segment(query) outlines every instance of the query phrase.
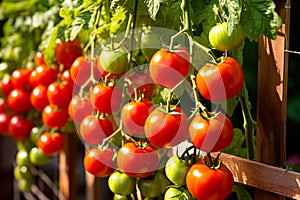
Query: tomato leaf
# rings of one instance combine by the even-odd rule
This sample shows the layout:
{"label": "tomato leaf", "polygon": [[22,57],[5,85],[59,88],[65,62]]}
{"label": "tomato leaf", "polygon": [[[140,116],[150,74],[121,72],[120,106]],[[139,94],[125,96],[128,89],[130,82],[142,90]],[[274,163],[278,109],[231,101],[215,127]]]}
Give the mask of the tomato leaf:
{"label": "tomato leaf", "polygon": [[156,20],[156,16],[159,10],[161,2],[161,0],[144,0],[144,2],[146,5],[148,9],[149,16],[154,20]]}
{"label": "tomato leaf", "polygon": [[257,41],[260,35],[264,35],[272,39],[275,39],[276,37],[277,30],[281,27],[282,21],[280,17],[275,11],[275,4],[273,1],[259,0],[254,0],[250,1],[244,1],[245,7],[242,14],[241,19],[241,23],[243,27],[244,30],[249,38],[254,40]]}
{"label": "tomato leaf", "polygon": [[[226,6],[227,10],[228,8],[228,13],[226,17],[228,24],[228,35],[230,36],[233,31],[239,23],[240,22],[240,18],[242,10],[242,0],[220,0],[220,3],[221,7]],[[225,15],[224,12],[223,15]]]}
{"label": "tomato leaf", "polygon": [[113,15],[111,19],[110,34],[114,35],[118,33],[122,27],[125,28],[124,23],[124,22],[128,21],[126,20],[127,14],[126,16],[127,10],[125,10],[125,9],[121,7],[121,8],[117,10],[117,12]]}
{"label": "tomato leaf", "polygon": [[238,183],[236,184],[235,184],[233,188],[233,193],[234,191],[237,195],[238,199],[248,200],[252,200],[252,197],[251,196],[244,185]]}
{"label": "tomato leaf", "polygon": [[242,130],[238,128],[234,128],[234,135],[233,139],[231,143],[223,152],[238,156],[245,158],[247,157],[247,151],[245,147],[243,147],[243,145],[245,141],[245,136],[243,134]]}

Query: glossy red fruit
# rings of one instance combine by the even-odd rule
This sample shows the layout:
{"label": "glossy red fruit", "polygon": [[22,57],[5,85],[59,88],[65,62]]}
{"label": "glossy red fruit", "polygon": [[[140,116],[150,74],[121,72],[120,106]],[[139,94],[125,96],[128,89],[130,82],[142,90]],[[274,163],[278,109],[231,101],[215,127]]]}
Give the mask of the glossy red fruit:
{"label": "glossy red fruit", "polygon": [[93,112],[93,108],[89,98],[79,98],[76,94],[72,99],[68,107],[68,113],[71,119],[72,119],[76,122],[80,122],[79,123],[87,116],[92,114]]}
{"label": "glossy red fruit", "polygon": [[67,107],[72,99],[73,85],[68,82],[52,82],[48,87],[47,92],[47,96],[50,103],[55,105],[59,107]]}
{"label": "glossy red fruit", "polygon": [[50,104],[44,108],[42,112],[42,120],[46,126],[50,127],[51,128],[60,128],[64,126],[68,121],[68,113],[66,108],[60,108],[52,104]]}
{"label": "glossy red fruit", "polygon": [[82,48],[80,42],[76,37],[74,40],[66,42],[61,40],[62,39],[57,39],[56,42],[55,55],[58,62],[62,64],[67,68],[70,68],[76,58],[82,55]]}
{"label": "glossy red fruit", "polygon": [[61,151],[63,149],[65,142],[64,136],[61,133],[57,132],[52,133],[48,132],[43,132],[39,137],[37,143],[38,148],[44,153],[47,155],[54,155]]}
{"label": "glossy red fruit", "polygon": [[40,64],[31,72],[30,77],[30,84],[32,87],[36,87],[38,85],[42,85],[46,87],[48,86],[57,79],[57,78],[59,71],[58,67],[55,66],[52,68],[49,67],[44,64]]}
{"label": "glossy red fruit", "polygon": [[32,69],[17,69],[13,71],[11,75],[11,80],[14,87],[15,88],[22,90],[28,90],[30,89],[29,78],[32,71]]}
{"label": "glossy red fruit", "polygon": [[29,139],[30,134],[31,130],[34,125],[34,124],[32,121],[25,119],[18,115],[14,115],[11,119],[8,126],[8,131],[11,136],[16,140],[25,140]]}
{"label": "glossy red fruit", "polygon": [[7,102],[9,107],[13,112],[18,113],[24,112],[28,112],[32,107],[30,100],[30,94],[27,92],[19,89],[15,89],[11,91],[7,98]]}
{"label": "glossy red fruit", "polygon": [[30,101],[33,107],[38,110],[41,111],[48,105],[49,105],[49,101],[47,95],[47,87],[46,87],[42,85],[39,85],[34,88],[33,89],[30,94]]}
{"label": "glossy red fruit", "polygon": [[10,76],[4,76],[2,80],[1,81],[0,87],[1,91],[4,96],[8,96],[10,92],[14,89],[14,87],[10,78]]}
{"label": "glossy red fruit", "polygon": [[9,135],[9,133],[8,129],[9,123],[12,117],[12,116],[5,112],[1,112],[0,115],[0,134],[7,136]]}
{"label": "glossy red fruit", "polygon": [[45,64],[45,60],[44,57],[43,52],[40,51],[36,52],[36,53],[34,57],[34,62],[38,65],[40,65]]}

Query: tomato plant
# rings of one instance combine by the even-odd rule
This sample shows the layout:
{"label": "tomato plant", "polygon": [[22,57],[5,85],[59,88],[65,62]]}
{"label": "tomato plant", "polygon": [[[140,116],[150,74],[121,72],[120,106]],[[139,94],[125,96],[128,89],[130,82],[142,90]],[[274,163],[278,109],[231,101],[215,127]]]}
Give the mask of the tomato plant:
{"label": "tomato plant", "polygon": [[93,108],[89,97],[83,98],[81,98],[77,95],[76,95],[72,97],[72,99],[69,104],[68,109],[68,113],[70,117],[70,118],[76,122],[80,123],[85,117],[89,115],[93,112]]}
{"label": "tomato plant", "polygon": [[10,121],[12,116],[9,114],[5,112],[1,112],[0,115],[0,133],[3,135],[9,135],[9,129],[8,131],[9,123]]}
{"label": "tomato plant", "polygon": [[11,77],[12,84],[14,88],[22,90],[28,89],[29,85],[29,78],[32,71],[32,69],[17,69],[12,72]]}
{"label": "tomato plant", "polygon": [[1,81],[0,88],[3,95],[8,96],[10,93],[14,88],[14,87],[11,80],[10,76],[4,76],[2,80]]}
{"label": "tomato plant", "polygon": [[240,65],[233,57],[227,57],[215,66],[205,66],[201,67],[197,74],[196,81],[198,89],[202,96],[207,99],[213,101],[223,101],[231,98],[237,94],[241,89],[244,83],[244,74],[242,69]]}
{"label": "tomato plant", "polygon": [[49,101],[47,95],[47,89],[46,87],[42,85],[37,85],[39,86],[34,87],[30,94],[30,101],[32,106],[36,109],[40,111],[42,111],[48,104],[49,106]]}
{"label": "tomato plant", "polygon": [[31,73],[29,77],[29,80],[31,87],[35,87],[38,85],[42,85],[46,87],[47,87],[58,78],[59,69],[57,66],[53,65],[53,67],[49,67],[45,64],[41,64],[37,66],[36,67]]}
{"label": "tomato plant", "polygon": [[181,108],[177,107],[171,112],[166,112],[164,106],[160,106],[150,113],[145,123],[144,131],[147,138],[150,142],[156,146],[161,147],[170,147],[175,146],[182,142],[182,141],[186,139],[188,131],[188,127],[187,120],[185,113],[181,111]]}
{"label": "tomato plant", "polygon": [[189,74],[190,70],[189,53],[182,47],[172,51],[164,49],[161,49],[156,52],[152,57],[150,61],[149,68],[150,74],[155,83],[167,88],[173,88]]}
{"label": "tomato plant", "polygon": [[16,157],[16,161],[17,165],[22,166],[22,165],[29,166],[30,166],[31,162],[30,164],[29,153],[28,151],[24,149],[21,149],[17,152]]}
{"label": "tomato plant", "polygon": [[233,186],[234,182],[233,176],[231,172],[224,164],[220,164],[220,166],[216,168],[212,168],[208,166],[201,161],[191,166],[186,176],[186,184],[189,191],[196,199],[211,199],[222,200],[226,198],[232,191]]}
{"label": "tomato plant", "polygon": [[31,163],[37,166],[41,166],[46,164],[51,161],[52,157],[51,155],[47,155],[41,151],[42,150],[37,147],[33,147],[30,151],[29,154],[29,158]]}
{"label": "tomato plant", "polygon": [[43,52],[40,51],[36,52],[36,53],[34,57],[34,62],[38,65],[40,65],[45,64],[45,60],[44,57]]}
{"label": "tomato plant", "polygon": [[14,115],[10,120],[8,126],[8,131],[9,133],[14,139],[19,140],[24,140],[29,139],[30,133],[31,130],[34,125],[34,124],[32,121],[25,119],[22,117],[18,115]]}
{"label": "tomato plant", "polygon": [[143,197],[154,198],[159,196],[160,195],[160,191],[159,184],[153,180],[148,178],[143,178],[138,180],[138,187],[140,190]]}
{"label": "tomato plant", "polygon": [[244,40],[244,35],[242,26],[239,23],[229,36],[228,27],[228,22],[222,22],[212,27],[209,33],[208,38],[209,36],[209,41],[212,47],[220,51],[231,50],[237,49],[237,48],[241,46],[241,45]]}
{"label": "tomato plant", "polygon": [[192,196],[187,189],[183,188],[182,188],[171,187],[167,189],[164,196],[164,200],[176,200],[180,199],[185,200],[193,200]]}
{"label": "tomato plant", "polygon": [[105,177],[111,175],[114,171],[114,169],[115,165],[113,160],[114,154],[113,150],[110,148],[103,150],[97,148],[93,148],[89,150],[88,150],[84,157],[84,161],[83,161],[85,169],[90,173],[95,176],[98,177]]}
{"label": "tomato plant", "polygon": [[54,155],[61,151],[63,149],[65,142],[64,136],[61,133],[57,132],[51,133],[53,132],[43,132],[39,137],[37,143],[38,148],[44,153],[47,155]]}
{"label": "tomato plant", "polygon": [[55,105],[59,107],[67,107],[69,104],[72,98],[73,85],[68,82],[64,81],[62,82],[54,82],[49,85],[47,91],[47,96],[50,103]]}
{"label": "tomato plant", "polygon": [[134,177],[135,178],[144,178],[149,176],[153,174],[156,170],[158,166],[159,162],[159,158],[158,151],[150,144],[146,144],[144,143],[139,146],[133,142],[129,142],[125,144],[119,149],[117,156],[117,165],[119,169],[130,176]]}
{"label": "tomato plant", "polygon": [[190,124],[189,129],[189,137],[194,146],[206,152],[216,152],[220,151],[224,149],[230,145],[232,141],[234,133],[233,130],[233,126],[229,118],[225,114],[221,113],[214,114],[216,115],[206,118],[199,114],[194,117]]}
{"label": "tomato plant", "polygon": [[13,112],[17,113],[24,112],[28,112],[32,107],[30,100],[30,93],[23,90],[17,89],[13,89],[9,94],[7,98],[7,102],[9,107]]}

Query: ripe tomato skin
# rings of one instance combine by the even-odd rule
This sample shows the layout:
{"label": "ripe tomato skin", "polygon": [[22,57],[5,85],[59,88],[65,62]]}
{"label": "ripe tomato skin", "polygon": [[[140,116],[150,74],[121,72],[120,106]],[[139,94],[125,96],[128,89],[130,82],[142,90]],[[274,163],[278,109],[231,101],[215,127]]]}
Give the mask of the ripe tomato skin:
{"label": "ripe tomato skin", "polygon": [[232,57],[228,57],[222,62],[221,62],[215,66],[204,66],[199,70],[197,74],[196,79],[197,88],[201,95],[205,98],[212,101],[223,101],[231,98],[237,94],[243,86],[244,80],[244,74],[242,68],[238,62]]}
{"label": "ripe tomato skin", "polygon": [[47,91],[47,96],[50,103],[55,105],[59,107],[67,107],[69,104],[72,98],[73,87],[72,87],[73,85],[65,81],[63,82],[54,82],[49,85]]}
{"label": "ripe tomato skin", "polygon": [[12,116],[5,112],[1,112],[0,115],[0,134],[3,135],[8,136],[9,134],[8,130],[10,119],[11,121]]}
{"label": "ripe tomato skin", "polygon": [[72,97],[72,99],[69,104],[68,109],[68,113],[71,119],[75,121],[76,122],[80,123],[85,117],[89,115],[93,112],[93,108],[91,103],[89,97],[85,98],[80,98],[76,95]]}
{"label": "ripe tomato skin", "polygon": [[170,157],[167,162],[165,167],[165,171],[166,175],[170,181],[176,185],[186,185],[185,178],[188,171],[191,166],[187,164],[185,164],[183,160],[181,160],[178,156],[174,155],[175,156]]}
{"label": "ripe tomato skin", "polygon": [[30,110],[32,107],[30,100],[30,95],[28,92],[18,89],[13,89],[9,95],[8,94],[7,101],[8,105],[11,110],[16,113],[26,112]]}
{"label": "ripe tomato skin", "polygon": [[43,52],[39,51],[37,52],[36,53],[34,57],[34,62],[38,65],[45,64],[45,60],[44,57]]}
{"label": "ripe tomato skin", "polygon": [[57,132],[52,133],[48,132],[43,132],[39,137],[37,143],[38,148],[44,153],[47,155],[53,156],[54,155],[61,151],[63,149],[65,142],[64,136],[61,133]]}
{"label": "ripe tomato skin", "polygon": [[2,80],[1,81],[0,87],[1,91],[4,96],[8,96],[10,92],[14,89],[14,87],[10,78],[10,76],[4,76]]}
{"label": "ripe tomato skin", "polygon": [[184,112],[178,107],[172,112],[168,113],[164,112],[162,107],[160,106],[151,112],[147,119],[145,123],[144,129],[146,137],[150,142],[156,146],[161,148],[166,147],[172,147],[177,145],[184,140],[185,140],[188,134],[188,127],[187,118]]}
{"label": "ripe tomato skin", "polygon": [[58,62],[64,65],[64,67],[69,68],[71,67],[76,58],[82,55],[82,50],[80,42],[76,37],[74,40],[66,42],[61,40],[62,39],[57,39],[56,42],[55,55]]}
{"label": "ripe tomato skin", "polygon": [[227,116],[222,113],[220,113],[210,119],[205,119],[199,114],[194,117],[190,124],[189,129],[189,135],[190,139],[194,146],[205,152],[216,152],[220,151],[224,149],[230,145],[234,135],[233,126],[230,120]]}
{"label": "ripe tomato skin", "polygon": [[192,165],[187,174],[186,179],[186,184],[189,191],[196,199],[204,199],[219,200],[223,200],[231,193],[234,183],[233,175],[229,169],[223,164],[220,165],[220,168],[216,169],[212,169],[201,162],[199,162],[193,165]]}
{"label": "ripe tomato skin", "polygon": [[[91,76],[91,62],[84,57],[85,56],[81,56],[77,58],[76,58],[72,65],[70,69],[70,74],[72,79],[74,83],[80,86],[84,84]],[[101,76],[100,72],[98,68],[95,63],[93,67],[93,77],[97,80],[99,80]]]}
{"label": "ripe tomato skin", "polygon": [[28,89],[29,83],[29,78],[32,71],[32,69],[17,69],[12,72],[11,77],[12,85],[17,89],[24,90]]}
{"label": "ripe tomato skin", "polygon": [[41,111],[48,105],[49,105],[49,101],[47,95],[47,89],[46,87],[42,85],[39,85],[34,88],[33,89],[30,94],[30,101],[33,107],[38,110]]}
{"label": "ripe tomato skin", "polygon": [[121,119],[125,128],[129,131],[130,134],[137,135],[144,135],[144,128],[145,122],[150,113],[152,109],[150,108],[153,106],[152,102],[146,99],[142,99],[141,101],[133,101],[129,102],[122,107],[121,114]]}
{"label": "ripe tomato skin", "polygon": [[60,128],[64,126],[68,121],[68,113],[66,108],[60,108],[52,104],[50,104],[44,108],[42,112],[42,120],[45,125],[51,128]]}
{"label": "ripe tomato skin", "polygon": [[155,83],[164,87],[169,88],[173,88],[189,74],[190,70],[189,54],[188,53],[183,47],[179,48],[175,51],[169,51],[165,49],[161,49],[156,52],[152,57],[150,61],[149,68],[150,74]]}
{"label": "ripe tomato skin", "polygon": [[239,23],[237,26],[234,30],[230,36],[228,36],[228,24],[227,22],[223,22],[212,27],[209,33],[209,41],[213,48],[214,48],[220,51],[231,50],[237,49],[242,43],[244,39],[244,36],[242,27]]}
{"label": "ripe tomato skin", "polygon": [[106,177],[110,175],[114,172],[114,165],[115,165],[113,161],[114,154],[113,149],[109,148],[105,150],[101,150],[97,148],[93,148],[89,150],[88,150],[84,157],[84,166],[87,171],[93,175],[97,177]]}
{"label": "ripe tomato skin", "polygon": [[11,136],[16,140],[24,140],[29,139],[30,134],[31,130],[34,125],[34,124],[32,121],[25,119],[18,115],[14,115],[11,119],[8,126],[8,131]]}
{"label": "ripe tomato skin", "polygon": [[47,87],[53,82],[56,80],[57,80],[57,78],[59,71],[58,67],[54,66],[56,67],[51,68],[44,64],[39,64],[31,73],[29,79],[30,84],[33,88],[39,85],[43,85],[43,86]]}
{"label": "ripe tomato skin", "polygon": [[157,170],[159,162],[159,155],[157,150],[150,144],[144,147],[139,147],[135,144],[133,142],[129,142],[125,144],[119,149],[117,156],[117,164],[120,170],[132,177],[137,178],[143,178],[147,177],[151,175]]}
{"label": "ripe tomato skin", "polygon": [[[140,97],[142,93],[143,95],[143,97],[147,99],[150,99],[155,95],[157,86],[154,82],[150,75],[149,70],[145,70],[147,71],[134,73],[129,74],[128,78],[137,88],[139,92],[140,93],[138,97]],[[128,90],[132,95],[134,98],[134,92],[133,88],[129,85]]]}
{"label": "ripe tomato skin", "polygon": [[118,171],[114,171],[110,176],[108,180],[108,185],[110,189],[113,193],[125,196],[131,194],[134,189],[136,183],[135,178],[131,177],[124,173]]}
{"label": "ripe tomato skin", "polygon": [[114,132],[114,128],[112,122],[107,118],[106,117],[98,119],[96,116],[92,115],[88,115],[81,121],[80,126],[80,136],[82,137],[83,141],[87,143],[95,146],[102,143],[105,138],[109,136]]}
{"label": "ripe tomato skin", "polygon": [[120,109],[120,105],[122,101],[122,93],[120,89],[118,87],[114,86],[107,86],[101,83],[100,83],[96,85],[95,85],[90,93],[90,99],[92,104],[94,108],[100,112],[110,114],[113,112],[115,112]]}

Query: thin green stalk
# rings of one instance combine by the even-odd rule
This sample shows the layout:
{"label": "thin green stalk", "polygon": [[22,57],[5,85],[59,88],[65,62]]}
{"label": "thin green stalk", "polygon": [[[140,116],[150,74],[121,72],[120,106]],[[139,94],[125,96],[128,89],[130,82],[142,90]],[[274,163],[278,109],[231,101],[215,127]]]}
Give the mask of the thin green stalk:
{"label": "thin green stalk", "polygon": [[255,158],[255,153],[254,136],[256,128],[256,122],[252,117],[251,110],[251,106],[249,101],[248,92],[245,84],[244,84],[240,93],[238,97],[242,110],[244,121],[244,125],[243,123],[246,138],[247,154],[248,159],[254,160]]}

